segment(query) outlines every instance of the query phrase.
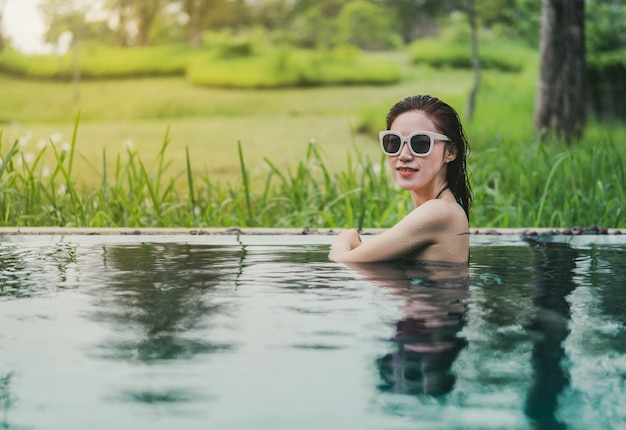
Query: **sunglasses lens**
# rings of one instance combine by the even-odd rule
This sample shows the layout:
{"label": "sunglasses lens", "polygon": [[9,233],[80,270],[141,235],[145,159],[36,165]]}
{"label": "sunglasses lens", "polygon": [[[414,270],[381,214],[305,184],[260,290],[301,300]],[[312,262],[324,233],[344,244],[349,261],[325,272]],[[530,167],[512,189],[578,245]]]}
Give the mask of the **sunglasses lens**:
{"label": "sunglasses lens", "polygon": [[431,146],[431,142],[430,137],[426,135],[419,134],[412,137],[410,141],[411,148],[415,154],[425,154],[429,152]]}
{"label": "sunglasses lens", "polygon": [[393,154],[397,153],[401,149],[402,141],[400,137],[394,134],[387,134],[382,137],[382,144],[383,148],[386,153]]}

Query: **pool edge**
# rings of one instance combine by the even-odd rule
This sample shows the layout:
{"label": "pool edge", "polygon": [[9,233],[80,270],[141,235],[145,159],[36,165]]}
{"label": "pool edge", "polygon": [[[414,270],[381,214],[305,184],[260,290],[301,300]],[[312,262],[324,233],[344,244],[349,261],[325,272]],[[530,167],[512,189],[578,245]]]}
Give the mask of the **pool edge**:
{"label": "pool edge", "polygon": [[[0,235],[144,235],[148,236],[153,235],[167,236],[174,235],[182,236],[195,235],[333,235],[345,229],[339,228],[335,229],[329,228],[240,228],[236,227],[226,228],[153,228],[149,227],[135,228],[96,228],[74,227],[0,227]],[[549,228],[532,228],[470,228],[470,234],[485,235],[558,235],[595,234],[622,234],[621,229],[604,229],[600,231],[591,229],[581,229],[577,230]],[[379,234],[387,229],[381,228],[366,228],[362,230],[362,234]]]}

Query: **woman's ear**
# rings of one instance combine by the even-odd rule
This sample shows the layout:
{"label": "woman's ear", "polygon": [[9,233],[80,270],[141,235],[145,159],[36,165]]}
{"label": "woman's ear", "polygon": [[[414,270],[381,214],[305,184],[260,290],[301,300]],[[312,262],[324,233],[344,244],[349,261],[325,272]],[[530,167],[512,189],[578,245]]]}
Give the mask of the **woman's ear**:
{"label": "woman's ear", "polygon": [[455,160],[457,156],[458,151],[456,145],[446,145],[445,157],[444,159],[445,163],[449,163]]}

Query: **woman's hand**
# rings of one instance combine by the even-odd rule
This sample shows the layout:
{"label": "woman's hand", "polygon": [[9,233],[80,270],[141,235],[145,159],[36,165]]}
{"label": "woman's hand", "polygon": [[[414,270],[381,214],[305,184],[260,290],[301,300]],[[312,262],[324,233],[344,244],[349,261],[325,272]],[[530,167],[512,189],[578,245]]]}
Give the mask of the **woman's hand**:
{"label": "woman's hand", "polygon": [[345,254],[361,245],[362,243],[359,233],[356,229],[349,229],[341,232],[336,238],[332,244],[329,255],[329,259],[333,261],[340,261]]}

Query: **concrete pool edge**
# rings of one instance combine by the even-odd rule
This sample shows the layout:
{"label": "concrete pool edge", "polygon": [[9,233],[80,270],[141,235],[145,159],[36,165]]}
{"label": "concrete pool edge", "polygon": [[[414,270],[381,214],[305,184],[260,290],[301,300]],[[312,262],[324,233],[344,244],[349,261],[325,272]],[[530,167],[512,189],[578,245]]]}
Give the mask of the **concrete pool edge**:
{"label": "concrete pool edge", "polygon": [[[236,227],[226,228],[153,228],[149,227],[135,228],[99,228],[77,227],[0,227],[0,236],[17,235],[108,235],[165,236],[190,236],[213,235],[293,235],[297,236],[310,235],[322,235],[327,236],[336,234],[345,229],[341,228],[334,229],[330,228],[240,228]],[[470,235],[515,235],[519,236],[550,235],[620,235],[626,232],[621,229],[599,229],[594,227],[586,229],[578,228],[569,229],[549,228],[532,228],[470,228]],[[363,235],[378,234],[386,230],[382,228],[366,228],[361,231]]]}

